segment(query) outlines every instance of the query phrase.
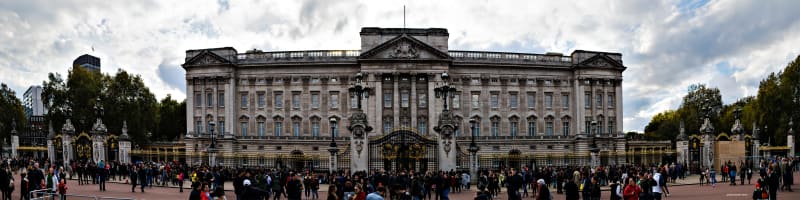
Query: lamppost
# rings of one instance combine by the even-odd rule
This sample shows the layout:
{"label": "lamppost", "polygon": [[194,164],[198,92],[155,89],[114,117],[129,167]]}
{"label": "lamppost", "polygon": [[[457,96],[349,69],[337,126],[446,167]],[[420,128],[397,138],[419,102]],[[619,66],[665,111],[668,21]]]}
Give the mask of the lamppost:
{"label": "lamppost", "polygon": [[448,100],[453,97],[456,92],[456,88],[449,85],[449,75],[445,72],[441,74],[442,85],[434,89],[435,97],[443,99],[443,109],[439,116],[438,126],[433,129],[441,135],[440,144],[441,148],[439,159],[440,157],[439,170],[448,171],[456,168],[456,159],[455,151],[451,151],[453,148],[453,134],[458,128],[458,123],[455,119],[453,113],[449,111],[448,104]]}
{"label": "lamppost", "polygon": [[215,124],[212,120],[208,124],[208,129],[209,135],[211,142],[208,148],[209,158],[209,166],[213,167],[216,166],[216,155],[217,151],[216,146],[216,134],[214,134],[214,130]]}
{"label": "lamppost", "polygon": [[331,155],[330,162],[330,174],[332,174],[339,168],[335,165],[337,164],[336,154],[339,150],[335,140],[335,135],[337,123],[337,119],[333,117],[332,116],[329,120],[331,128],[331,144],[330,142],[329,147],[328,151],[329,151]]}
{"label": "lamppost", "polygon": [[363,76],[360,72],[356,74],[356,80],[355,84],[348,89],[348,90],[350,94],[355,96],[357,101],[357,107],[360,112],[362,109],[362,103],[361,98],[368,98],[371,89],[367,87],[365,83],[363,83]]}
{"label": "lamppost", "polygon": [[476,144],[475,140],[476,136],[477,121],[473,118],[469,120],[469,121],[471,125],[471,141],[468,150],[470,153],[470,174],[472,178],[470,179],[475,180],[479,179],[478,178],[477,172],[478,168],[478,164],[477,153],[480,149]]}
{"label": "lamppost", "polygon": [[351,138],[351,149],[352,156],[351,157],[351,171],[367,171],[368,161],[368,156],[365,150],[363,152],[364,145],[368,143],[366,136],[372,129],[368,122],[368,118],[362,107],[362,98],[369,98],[369,93],[372,89],[368,87],[366,83],[363,82],[363,76],[360,72],[355,75],[356,81],[348,90],[351,96],[357,100],[357,110],[353,112],[349,119],[350,124],[347,126],[348,130],[352,133]]}
{"label": "lamppost", "polygon": [[456,92],[456,88],[452,86],[449,85],[449,77],[448,73],[444,72],[441,76],[442,82],[443,80],[443,85],[438,87],[434,89],[436,99],[437,98],[442,98],[443,100],[443,107],[445,111],[449,111],[448,104],[448,100],[453,97],[453,96]]}
{"label": "lamppost", "polygon": [[592,121],[590,122],[591,126],[591,129],[590,129],[592,137],[592,144],[591,144],[589,149],[591,156],[591,165],[593,168],[599,166],[599,159],[598,155],[600,150],[597,146],[596,141],[598,136],[597,133],[597,121]]}
{"label": "lamppost", "polygon": [[701,110],[703,113],[703,123],[700,128],[700,132],[704,134],[706,138],[704,141],[704,148],[707,154],[707,161],[706,166],[713,168],[714,160],[714,156],[713,147],[715,138],[713,136],[714,130],[715,130],[710,120],[713,108],[709,99],[705,98]]}

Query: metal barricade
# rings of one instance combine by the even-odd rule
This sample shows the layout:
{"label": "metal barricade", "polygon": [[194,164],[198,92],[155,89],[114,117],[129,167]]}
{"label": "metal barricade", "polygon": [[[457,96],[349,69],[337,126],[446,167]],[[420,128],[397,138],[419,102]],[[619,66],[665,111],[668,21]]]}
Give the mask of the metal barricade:
{"label": "metal barricade", "polygon": [[67,197],[67,199],[73,200],[77,199],[78,200],[95,200],[98,198],[95,196],[91,195],[87,195],[69,194],[68,194],[63,195]]}
{"label": "metal barricade", "polygon": [[110,197],[97,197],[96,200],[137,200],[134,198],[126,198]]}
{"label": "metal barricade", "polygon": [[34,190],[29,192],[28,194],[28,198],[32,200],[38,200],[55,199],[56,197],[56,193],[52,192],[48,192],[50,191],[47,189],[42,189],[38,190]]}

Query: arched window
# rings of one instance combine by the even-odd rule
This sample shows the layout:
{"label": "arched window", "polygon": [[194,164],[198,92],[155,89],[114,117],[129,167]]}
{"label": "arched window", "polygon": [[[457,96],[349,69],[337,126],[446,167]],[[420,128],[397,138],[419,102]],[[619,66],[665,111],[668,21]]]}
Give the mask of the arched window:
{"label": "arched window", "polygon": [[535,136],[536,132],[536,126],[537,118],[534,116],[529,116],[527,119],[527,128],[528,136]]}
{"label": "arched window", "polygon": [[427,134],[428,126],[428,124],[427,117],[423,116],[419,116],[417,120],[418,126],[417,124],[417,129],[419,133],[420,134],[425,135],[423,134]]}
{"label": "arched window", "polygon": [[499,126],[500,118],[496,116],[490,118],[491,122],[491,133],[493,137],[495,137],[499,136]]}
{"label": "arched window", "polygon": [[476,116],[477,117],[473,117],[474,120],[476,124],[474,130],[476,138],[477,137],[481,135],[481,118]]}
{"label": "arched window", "polygon": [[249,118],[245,116],[243,116],[239,118],[240,126],[240,135],[243,137],[247,137],[248,135],[248,128],[249,124],[248,123]]}
{"label": "arched window", "polygon": [[554,134],[554,118],[551,116],[549,116],[545,118],[545,123],[546,127],[545,134],[548,136],[553,136]]}
{"label": "arched window", "polygon": [[571,118],[567,116],[566,116],[561,119],[562,125],[562,132],[563,136],[569,136],[570,132],[570,126]]}
{"label": "arched window", "polygon": [[294,137],[299,137],[301,134],[301,126],[302,118],[295,116],[296,117],[292,117],[292,132]]}
{"label": "arched window", "polygon": [[281,117],[276,117],[272,120],[274,120],[274,127],[273,133],[274,131],[274,136],[281,136],[282,134],[283,122],[283,118]]}
{"label": "arched window", "polygon": [[604,126],[604,117],[601,115],[600,114],[597,118],[597,122],[596,127],[592,127],[598,132],[596,133],[601,135],[604,134],[603,128]]}
{"label": "arched window", "polygon": [[509,130],[510,134],[512,137],[516,137],[518,134],[518,124],[519,118],[515,116],[509,118],[509,126],[510,124]]}
{"label": "arched window", "polygon": [[261,116],[257,117],[257,135],[260,137],[264,137],[266,133],[265,132],[266,126],[265,124],[266,118],[262,117],[264,116]]}
{"label": "arched window", "polygon": [[316,116],[314,116],[310,118],[311,123],[312,135],[314,137],[319,137],[320,135],[320,118]]}

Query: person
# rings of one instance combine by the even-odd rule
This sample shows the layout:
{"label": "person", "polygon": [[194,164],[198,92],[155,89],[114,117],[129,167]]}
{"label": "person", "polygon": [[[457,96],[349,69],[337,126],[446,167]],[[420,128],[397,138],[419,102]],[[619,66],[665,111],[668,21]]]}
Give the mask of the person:
{"label": "person", "polygon": [[10,168],[5,164],[3,164],[3,169],[0,174],[0,191],[2,191],[2,200],[11,199],[11,191],[12,193],[14,187],[13,176],[10,171]]}
{"label": "person", "polygon": [[711,186],[714,187],[715,187],[717,181],[716,180],[716,172],[714,168],[713,167],[712,165],[711,170],[709,174],[709,177],[711,181]]}
{"label": "person", "polygon": [[761,179],[759,179],[755,185],[755,188],[752,197],[753,200],[764,200],[768,199],[768,195],[767,191],[763,188],[761,183],[763,183]]}
{"label": "person", "polygon": [[363,189],[361,184],[357,184],[354,189],[355,194],[352,200],[365,200],[366,198],[366,193]]}
{"label": "person", "polygon": [[227,200],[226,195],[225,197],[225,192],[224,187],[220,186],[217,186],[211,193],[212,200]]}
{"label": "person", "polygon": [[[142,164],[140,164],[140,167],[138,171],[137,172],[138,178],[140,185],[140,190],[143,194],[144,192],[144,188],[147,184],[147,174],[146,167]],[[198,188],[201,189],[203,188]]]}
{"label": "person", "polygon": [[329,186],[327,200],[340,200],[340,199],[337,194],[337,189],[335,184],[332,184]]}
{"label": "person", "polygon": [[[197,183],[193,183],[192,186],[192,190],[190,193],[189,200],[202,200],[200,188],[199,189],[200,185]],[[137,184],[134,184],[134,188],[136,185]],[[134,173],[136,172],[131,172]]]}
{"label": "person", "polygon": [[774,169],[778,167],[774,164],[773,164],[768,167],[767,172],[767,176],[766,185],[768,189],[769,193],[769,199],[772,200],[776,200],[777,198],[777,191],[779,186],[780,178],[776,171]]}
{"label": "person", "polygon": [[574,179],[568,179],[567,182],[564,187],[565,192],[566,200],[577,200],[580,198],[579,195],[579,189],[576,183],[575,183]]}
{"label": "person", "polygon": [[106,168],[106,164],[104,160],[100,160],[98,164],[97,173],[99,189],[101,191],[105,191],[106,189],[105,185],[106,181],[106,172],[107,174]]}
{"label": "person", "polygon": [[475,198],[473,199],[476,200],[491,200],[491,196],[488,191],[483,190],[479,190],[477,193]]}
{"label": "person", "polygon": [[653,179],[655,184],[652,185],[652,198],[655,200],[661,200],[663,192],[662,189],[662,185],[660,184],[665,183],[661,180],[664,179],[663,175],[659,172],[657,170],[653,176]]}
{"label": "person", "polygon": [[201,200],[211,200],[209,185],[206,183],[202,183],[201,186],[201,190],[200,192],[201,196]]}
{"label": "person", "polygon": [[642,191],[640,187],[636,184],[632,176],[626,181],[624,192],[623,190],[623,198],[626,200],[639,200],[640,194]]}
{"label": "person", "polygon": [[49,193],[51,194],[51,198],[49,199],[55,199],[55,194],[57,191],[58,181],[58,177],[54,175],[54,170],[52,167],[48,169],[48,174],[46,178],[46,185],[47,193]]}
{"label": "person", "polygon": [[179,188],[179,192],[182,193],[183,193],[184,176],[184,174],[183,170],[180,170],[178,176],[177,174],[177,179]]}
{"label": "person", "polygon": [[[29,186],[30,186],[26,192],[42,189],[45,183],[45,177],[43,172],[39,167],[39,163],[37,162],[38,163],[34,163],[33,168],[28,173],[28,180]],[[40,193],[39,193],[38,197],[40,197],[44,194]],[[27,197],[27,193],[23,195]]]}
{"label": "person", "polygon": [[135,189],[137,185],[138,175],[137,171],[137,167],[135,166],[131,166],[131,170],[129,170],[129,177],[131,185],[132,185],[131,190],[132,193],[135,192]]}
{"label": "person", "polygon": [[747,169],[747,174],[746,176],[748,181],[748,185],[751,184],[752,174],[753,174],[752,169],[753,168],[749,167]]}
{"label": "person", "polygon": [[60,199],[62,200],[66,200],[66,193],[68,188],[67,187],[65,179],[61,179],[58,181],[60,181],[57,187],[58,188],[58,192],[60,195]]}
{"label": "person", "polygon": [[590,190],[590,194],[591,200],[600,200],[601,198],[601,190],[599,182],[598,184],[598,180],[597,176],[593,176],[591,180]]}
{"label": "person", "polygon": [[384,200],[384,196],[386,192],[385,187],[384,189],[383,185],[379,185],[376,189],[376,191],[367,195],[366,198],[366,200]]}
{"label": "person", "polygon": [[20,199],[28,199],[28,197],[27,195],[30,190],[29,180],[26,173],[24,172],[19,176],[21,177],[20,184]]}
{"label": "person", "polygon": [[701,171],[701,175],[699,176],[700,182],[699,180],[700,186],[704,186],[703,185],[705,181],[705,177],[707,176],[707,172],[708,170],[703,171],[702,169]]}
{"label": "person", "polygon": [[622,187],[617,180],[616,182],[612,182],[612,183],[610,186],[610,199],[613,200],[619,200],[622,198],[621,193],[620,191],[622,190],[621,187]]}
{"label": "person", "polygon": [[536,187],[537,187],[535,195],[535,199],[538,200],[548,200],[552,199],[551,193],[549,191],[544,180],[545,179],[538,179],[537,182]]}
{"label": "person", "polygon": [[259,200],[263,197],[261,197],[261,192],[257,189],[251,186],[252,182],[248,179],[244,179],[242,184],[242,188],[241,195],[239,199],[242,200]]}
{"label": "person", "polygon": [[302,193],[303,187],[301,179],[301,175],[298,173],[288,182],[287,183],[286,187],[287,199],[292,200],[300,200],[302,197]]}
{"label": "person", "polygon": [[519,193],[519,189],[522,187],[523,183],[523,179],[517,171],[516,169],[512,168],[511,171],[510,177],[507,178],[507,186],[508,190],[507,191],[509,200],[517,200],[521,199]]}

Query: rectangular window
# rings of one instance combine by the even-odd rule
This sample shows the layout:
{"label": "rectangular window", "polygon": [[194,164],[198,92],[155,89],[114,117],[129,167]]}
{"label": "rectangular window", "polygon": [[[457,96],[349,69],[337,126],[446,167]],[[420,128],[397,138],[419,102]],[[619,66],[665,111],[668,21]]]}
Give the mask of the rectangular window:
{"label": "rectangular window", "polygon": [[388,120],[385,120],[383,123],[384,130],[383,128],[384,134],[385,134],[389,133],[392,129],[392,121]]}
{"label": "rectangular window", "polygon": [[536,128],[536,122],[534,121],[529,121],[528,124],[528,135],[531,136],[535,136]]}
{"label": "rectangular window", "polygon": [[295,120],[292,124],[292,126],[293,136],[298,137],[300,136],[300,122],[296,121]]}
{"label": "rectangular window", "polygon": [[477,137],[481,135],[481,129],[480,122],[475,128],[475,136]]}
{"label": "rectangular window", "polygon": [[353,108],[357,108],[357,96],[355,95],[351,95],[350,100],[350,107]]}
{"label": "rectangular window", "polygon": [[479,109],[480,107],[480,94],[478,93],[472,93],[471,98],[471,104],[473,109]]}
{"label": "rectangular window", "polygon": [[455,110],[456,109],[460,108],[460,99],[461,93],[459,92],[455,92],[458,94],[454,95],[452,102],[452,106]]}
{"label": "rectangular window", "polygon": [[609,134],[613,134],[615,132],[614,125],[614,121],[608,121],[607,124],[608,128],[608,132]]}
{"label": "rectangular window", "polygon": [[207,107],[212,107],[213,105],[213,94],[211,93],[207,93],[207,96],[206,101]]}
{"label": "rectangular window", "polygon": [[596,127],[593,127],[596,129],[597,133],[602,135],[604,131],[603,126],[604,128],[603,123],[603,121],[601,120],[597,123]]}
{"label": "rectangular window", "polygon": [[246,137],[248,133],[247,130],[248,132],[247,127],[248,129],[248,123],[246,122],[242,122],[240,123],[241,127],[240,132],[241,130],[241,136]]}
{"label": "rectangular window", "polygon": [[300,94],[293,94],[292,97],[292,105],[294,109],[299,109],[300,107]]}
{"label": "rectangular window", "polygon": [[425,134],[427,133],[427,122],[425,120],[421,120],[419,121],[418,122],[418,129],[419,133],[424,135]]}
{"label": "rectangular window", "polygon": [[562,133],[564,136],[568,136],[569,134],[569,121],[565,121],[563,122],[562,123]]}
{"label": "rectangular window", "polygon": [[585,108],[590,108],[591,106],[591,95],[588,93],[587,92],[584,96]]}
{"label": "rectangular window", "polygon": [[218,107],[224,107],[225,101],[225,96],[224,92],[222,92],[218,94]]}
{"label": "rectangular window", "polygon": [[491,108],[496,109],[499,107],[499,95],[497,94],[491,94]]}
{"label": "rectangular window", "polygon": [[219,134],[220,134],[224,135],[225,131],[225,121],[219,121],[217,126],[219,127],[219,131],[218,129]]}
{"label": "rectangular window", "polygon": [[258,129],[258,136],[261,137],[265,136],[265,123],[263,122],[259,122],[257,123]]}
{"label": "rectangular window", "polygon": [[320,102],[319,99],[319,94],[317,93],[315,93],[311,95],[311,101],[313,110],[314,109],[318,109],[319,107]]}
{"label": "rectangular window", "polygon": [[332,135],[334,136],[332,137],[337,137],[339,136],[339,132],[340,128],[338,127],[335,128],[331,131],[333,131]]}
{"label": "rectangular window", "polygon": [[199,134],[203,133],[202,130],[203,125],[202,121],[196,121],[195,133],[199,135]]}
{"label": "rectangular window", "polygon": [[596,97],[596,106],[599,108],[603,107],[602,106],[603,95],[601,94],[597,94]]}
{"label": "rectangular window", "polygon": [[320,123],[318,121],[314,121],[313,123],[312,121],[312,136],[315,137],[319,137],[320,129]]}
{"label": "rectangular window", "polygon": [[497,137],[499,134],[499,122],[492,122],[491,125],[491,129],[492,135],[493,137]]}
{"label": "rectangular window", "polygon": [[339,102],[338,103],[339,97],[339,96],[338,92],[333,92],[331,93],[330,94],[330,99],[329,103],[331,108],[338,108]]}
{"label": "rectangular window", "polygon": [[510,122],[510,133],[512,137],[516,137],[517,135],[518,125],[517,127],[518,123],[516,122]]}
{"label": "rectangular window", "polygon": [[275,122],[274,129],[274,135],[277,136],[281,136],[282,134],[282,122]]}
{"label": "rectangular window", "polygon": [[[418,107],[423,108],[427,107],[427,97],[426,93],[418,93],[417,98],[418,96]],[[452,103],[454,108],[456,107],[455,98]]]}
{"label": "rectangular window", "polygon": [[409,107],[409,92],[407,90],[403,90],[402,92],[401,90],[401,107],[405,108]]}
{"label": "rectangular window", "polygon": [[384,108],[391,108],[392,106],[392,94],[390,93],[385,93],[383,94],[384,104]]}
{"label": "rectangular window", "polygon": [[277,108],[282,108],[283,106],[283,101],[282,92],[275,92],[274,95],[274,107]]}
{"label": "rectangular window", "polygon": [[591,131],[591,121],[592,121],[591,117],[586,117],[585,120],[585,133],[588,134],[592,134]]}
{"label": "rectangular window", "polygon": [[552,132],[554,131],[553,122],[551,121],[547,121],[546,124],[546,134],[547,136],[551,136],[555,133]]}
{"label": "rectangular window", "polygon": [[265,104],[265,94],[263,93],[258,93],[257,96],[257,104],[258,108],[263,108]]}
{"label": "rectangular window", "polygon": [[526,100],[527,102],[527,107],[530,109],[534,109],[535,107],[536,98],[535,97],[535,93],[528,93],[527,96]]}
{"label": "rectangular window", "polygon": [[553,96],[552,93],[546,93],[545,96],[545,100],[546,108],[548,109],[552,109],[553,100]]}
{"label": "rectangular window", "polygon": [[248,96],[245,92],[244,94],[241,94],[241,100],[240,98],[241,107],[243,108],[247,108],[248,106]]}
{"label": "rectangular window", "polygon": [[202,99],[201,94],[197,93],[199,94],[195,94],[195,99],[194,103],[196,107],[202,107]]}
{"label": "rectangular window", "polygon": [[509,96],[509,107],[513,109],[516,109],[518,104],[518,97],[517,93],[511,93]]}
{"label": "rectangular window", "polygon": [[561,102],[563,110],[564,109],[569,109],[569,101],[570,103],[569,95],[567,94],[562,94],[562,98]]}
{"label": "rectangular window", "polygon": [[611,108],[615,107],[614,106],[615,97],[613,93],[609,93],[611,94],[608,94],[607,105],[607,107]]}

